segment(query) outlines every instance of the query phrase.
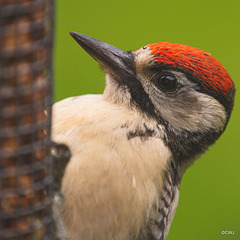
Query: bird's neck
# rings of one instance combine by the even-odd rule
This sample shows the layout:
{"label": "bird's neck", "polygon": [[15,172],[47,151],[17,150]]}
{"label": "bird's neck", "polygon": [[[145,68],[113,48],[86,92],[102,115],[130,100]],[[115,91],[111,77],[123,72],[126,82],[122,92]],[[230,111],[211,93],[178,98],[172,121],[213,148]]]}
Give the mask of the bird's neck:
{"label": "bird's neck", "polygon": [[191,165],[195,159],[205,152],[220,136],[223,132],[217,132],[216,130],[210,129],[208,131],[201,133],[203,132],[201,132],[180,131],[168,126],[165,129],[166,132],[164,140],[165,144],[169,147],[174,157],[176,163],[181,166],[185,169]]}

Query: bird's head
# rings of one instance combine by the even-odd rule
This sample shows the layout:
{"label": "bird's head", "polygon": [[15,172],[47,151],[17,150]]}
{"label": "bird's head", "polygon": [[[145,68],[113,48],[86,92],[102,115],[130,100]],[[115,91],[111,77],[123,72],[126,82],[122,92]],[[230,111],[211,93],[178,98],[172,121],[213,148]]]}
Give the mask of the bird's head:
{"label": "bird's head", "polygon": [[[135,108],[148,117],[156,120],[166,130],[166,142],[175,153],[177,159],[187,158],[191,158],[197,154],[206,150],[208,146],[215,142],[225,129],[232,111],[234,100],[235,89],[234,84],[229,75],[222,65],[210,54],[196,48],[190,47],[185,45],[162,42],[147,45],[135,51],[126,52],[108,44],[84,35],[75,32],[71,32],[72,37],[99,63],[107,74],[107,85],[104,94],[109,101]],[[185,146],[185,142],[189,148]]]}

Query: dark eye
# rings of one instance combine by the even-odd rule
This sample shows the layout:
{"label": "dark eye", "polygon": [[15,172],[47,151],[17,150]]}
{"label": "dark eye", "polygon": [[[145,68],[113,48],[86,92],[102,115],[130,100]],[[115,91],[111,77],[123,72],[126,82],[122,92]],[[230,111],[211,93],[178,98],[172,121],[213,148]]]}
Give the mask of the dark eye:
{"label": "dark eye", "polygon": [[162,74],[156,78],[156,85],[160,90],[168,92],[174,91],[177,87],[178,86],[178,82],[177,78],[173,75],[169,74]]}

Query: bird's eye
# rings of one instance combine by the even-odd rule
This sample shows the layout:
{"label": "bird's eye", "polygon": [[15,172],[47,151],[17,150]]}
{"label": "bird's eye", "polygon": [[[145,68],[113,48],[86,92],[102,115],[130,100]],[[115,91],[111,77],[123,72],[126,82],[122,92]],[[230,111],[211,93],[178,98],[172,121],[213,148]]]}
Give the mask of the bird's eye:
{"label": "bird's eye", "polygon": [[178,81],[176,77],[177,76],[175,76],[171,74],[161,74],[161,75],[157,77],[155,83],[158,88],[163,91],[168,92],[174,91],[177,87],[178,85]]}

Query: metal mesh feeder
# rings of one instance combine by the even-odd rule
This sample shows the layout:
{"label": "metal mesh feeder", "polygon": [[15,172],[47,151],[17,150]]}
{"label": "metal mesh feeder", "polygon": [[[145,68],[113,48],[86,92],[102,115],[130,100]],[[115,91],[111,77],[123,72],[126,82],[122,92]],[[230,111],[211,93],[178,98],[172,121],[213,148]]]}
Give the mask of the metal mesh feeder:
{"label": "metal mesh feeder", "polygon": [[53,28],[53,1],[41,0],[3,0],[0,4],[0,239],[5,240],[52,239],[51,196],[51,184],[50,133],[50,108],[45,108],[51,105],[52,93],[52,61],[51,56],[52,50]]}

